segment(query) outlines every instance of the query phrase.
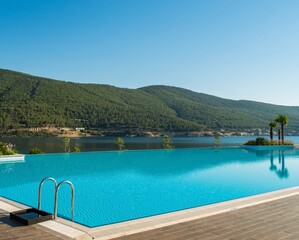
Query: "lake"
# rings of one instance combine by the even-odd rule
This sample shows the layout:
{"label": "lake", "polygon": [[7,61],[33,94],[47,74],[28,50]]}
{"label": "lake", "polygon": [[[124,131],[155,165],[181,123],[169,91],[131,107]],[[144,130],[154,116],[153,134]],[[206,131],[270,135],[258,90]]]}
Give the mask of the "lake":
{"label": "lake", "polygon": [[[175,148],[184,148],[217,147],[239,146],[245,143],[245,142],[256,138],[256,136],[243,136],[241,137],[222,137],[219,144],[216,143],[214,137],[176,137],[172,138]],[[9,142],[15,144],[20,154],[21,153],[28,153],[34,146],[46,153],[59,153],[63,152],[61,138],[55,137],[51,137],[49,138],[0,138],[0,141]],[[82,152],[93,151],[106,151],[117,150],[117,147],[114,143],[117,137],[83,137],[79,138],[71,138],[71,146],[72,150],[76,145],[80,148]],[[163,148],[163,137],[156,138],[144,137],[129,137],[124,139],[126,143],[126,149],[130,150],[147,149],[158,149]],[[299,143],[299,136],[286,136],[285,139],[290,140],[297,144]]]}

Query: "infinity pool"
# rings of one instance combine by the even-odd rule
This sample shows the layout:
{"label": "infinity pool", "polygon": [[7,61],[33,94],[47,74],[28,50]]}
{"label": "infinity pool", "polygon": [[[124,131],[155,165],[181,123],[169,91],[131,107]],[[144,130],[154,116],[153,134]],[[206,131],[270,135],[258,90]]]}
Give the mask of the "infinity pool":
{"label": "infinity pool", "polygon": [[[146,150],[140,151],[106,152],[63,154],[54,154],[26,156],[25,162],[0,164],[0,195],[8,198],[37,208],[37,197],[39,182],[45,177],[53,177],[59,182],[63,180],[69,180],[75,185],[75,221],[82,224],[92,227],[124,221],[196,207],[276,190],[299,185],[299,150],[256,151],[239,148],[206,148],[204,149]],[[70,218],[70,211],[71,193],[68,185],[61,187],[59,193],[58,214],[66,218]],[[54,191],[52,182],[46,182],[43,188],[42,209],[53,213],[53,199]]]}

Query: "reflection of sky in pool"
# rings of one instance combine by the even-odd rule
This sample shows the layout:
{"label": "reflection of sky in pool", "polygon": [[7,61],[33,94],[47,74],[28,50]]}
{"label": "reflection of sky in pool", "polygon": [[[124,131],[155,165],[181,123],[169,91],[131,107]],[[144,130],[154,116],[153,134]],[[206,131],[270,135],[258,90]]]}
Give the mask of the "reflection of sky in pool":
{"label": "reflection of sky in pool", "polygon": [[[39,182],[45,177],[52,176],[59,182],[66,179],[72,181],[75,187],[75,221],[92,227],[169,212],[190,208],[242,197],[271,191],[299,185],[299,150],[273,151],[256,151],[237,148],[211,148],[206,149],[145,150],[141,151],[109,152],[66,154],[54,154],[31,156],[26,156],[25,162],[17,163],[0,163],[0,195],[31,206],[37,207],[37,194]],[[60,188],[58,210],[59,215],[70,217],[70,187],[66,185]],[[43,188],[42,209],[53,212],[53,187],[52,182],[46,182]]]}

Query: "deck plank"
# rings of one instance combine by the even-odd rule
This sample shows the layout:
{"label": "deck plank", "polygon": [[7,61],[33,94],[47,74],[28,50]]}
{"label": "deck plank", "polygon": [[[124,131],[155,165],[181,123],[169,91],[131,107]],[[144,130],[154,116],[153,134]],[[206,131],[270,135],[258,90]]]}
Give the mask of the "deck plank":
{"label": "deck plank", "polygon": [[113,240],[154,240],[158,239],[177,240],[191,240],[195,239],[206,240],[286,240],[290,239],[294,240],[299,239],[299,195],[293,196],[273,201],[220,214],[169,226],[116,238]]}
{"label": "deck plank", "polygon": [[59,240],[66,239],[59,236],[58,236],[52,232],[43,230],[38,228],[33,225],[29,226],[25,226],[9,218],[9,213],[1,209],[0,210],[0,240],[54,240]]}

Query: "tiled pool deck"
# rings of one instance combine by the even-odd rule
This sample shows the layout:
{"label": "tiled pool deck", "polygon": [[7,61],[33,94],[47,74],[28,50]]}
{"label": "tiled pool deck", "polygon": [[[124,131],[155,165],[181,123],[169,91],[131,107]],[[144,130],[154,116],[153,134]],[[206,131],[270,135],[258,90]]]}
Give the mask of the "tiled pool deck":
{"label": "tiled pool deck", "polygon": [[[28,227],[21,226],[9,220],[6,213],[17,209],[6,201],[0,201],[0,209],[5,210],[0,212],[0,240],[5,239],[30,239],[34,240],[41,239],[99,239],[114,239],[121,240],[128,239],[132,240],[145,239],[165,239],[170,240],[175,239],[179,240],[188,239],[215,240],[231,240],[248,239],[246,240],[268,239],[273,240],[278,239],[285,240],[290,239],[294,240],[299,239],[299,187],[295,187],[279,191],[207,206],[157,216],[138,220],[94,228],[88,228],[62,220],[58,222],[54,221],[50,221],[32,226]],[[16,206],[20,208],[23,206]]]}

